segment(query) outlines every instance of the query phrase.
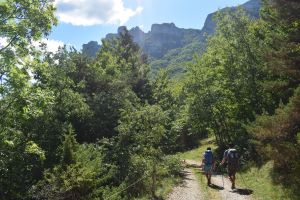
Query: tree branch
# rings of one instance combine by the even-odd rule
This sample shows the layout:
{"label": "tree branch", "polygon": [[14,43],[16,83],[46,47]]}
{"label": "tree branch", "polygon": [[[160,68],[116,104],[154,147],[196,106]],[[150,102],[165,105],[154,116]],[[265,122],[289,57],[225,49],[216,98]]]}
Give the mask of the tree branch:
{"label": "tree branch", "polygon": [[3,51],[10,46],[15,39],[17,39],[17,35],[18,37],[17,33],[10,41],[6,46],[1,49],[0,50],[0,55],[2,51]]}

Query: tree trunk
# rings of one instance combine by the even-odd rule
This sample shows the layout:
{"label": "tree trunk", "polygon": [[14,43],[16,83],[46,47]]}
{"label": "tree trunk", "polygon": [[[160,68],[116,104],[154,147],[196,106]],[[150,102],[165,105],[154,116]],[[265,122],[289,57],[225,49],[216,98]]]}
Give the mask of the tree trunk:
{"label": "tree trunk", "polygon": [[153,165],[152,176],[152,184],[151,191],[152,199],[156,199],[155,190],[156,192],[156,164],[154,161]]}

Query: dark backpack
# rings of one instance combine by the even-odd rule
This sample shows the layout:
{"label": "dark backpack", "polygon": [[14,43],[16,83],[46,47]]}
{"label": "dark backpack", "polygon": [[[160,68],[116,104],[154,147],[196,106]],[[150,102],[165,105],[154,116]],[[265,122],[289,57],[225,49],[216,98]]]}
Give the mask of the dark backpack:
{"label": "dark backpack", "polygon": [[204,155],[205,163],[206,164],[212,164],[213,160],[213,155],[212,151],[206,150]]}
{"label": "dark backpack", "polygon": [[231,165],[237,166],[238,164],[239,157],[238,153],[236,149],[229,149],[227,155],[228,164]]}

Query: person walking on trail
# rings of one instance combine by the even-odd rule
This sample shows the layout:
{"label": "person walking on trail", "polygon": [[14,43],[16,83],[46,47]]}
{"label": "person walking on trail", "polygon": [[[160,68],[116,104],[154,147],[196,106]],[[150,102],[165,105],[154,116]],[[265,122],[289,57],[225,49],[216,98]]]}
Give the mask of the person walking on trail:
{"label": "person walking on trail", "polygon": [[235,149],[233,144],[230,144],[228,149],[224,152],[223,157],[223,159],[221,163],[219,164],[223,165],[227,160],[227,169],[229,178],[232,184],[231,189],[235,189],[235,185],[236,175],[235,177],[238,168],[239,166],[239,158],[238,151]]}
{"label": "person walking on trail", "polygon": [[210,147],[209,146],[205,152],[204,151],[202,162],[202,166],[205,166],[203,167],[207,180],[207,185],[210,185],[211,183],[211,178],[212,172],[214,165],[214,161],[213,154]]}

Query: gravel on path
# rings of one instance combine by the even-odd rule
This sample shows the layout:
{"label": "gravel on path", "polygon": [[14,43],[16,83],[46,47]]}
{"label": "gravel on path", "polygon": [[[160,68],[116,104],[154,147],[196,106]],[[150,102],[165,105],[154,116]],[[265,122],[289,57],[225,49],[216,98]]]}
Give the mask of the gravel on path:
{"label": "gravel on path", "polygon": [[182,172],[185,174],[185,178],[184,178],[182,183],[174,188],[172,192],[169,195],[167,199],[168,200],[203,200],[202,194],[201,193],[199,184],[197,179],[195,175],[192,171],[191,169],[187,168]]}
{"label": "gravel on path", "polygon": [[229,179],[228,178],[221,175],[213,175],[211,181],[212,179],[212,184],[217,185],[215,186],[223,187],[223,180],[224,182],[224,188],[220,190],[219,190],[221,194],[222,200],[249,200],[251,199],[249,195],[243,194],[241,193],[247,193],[247,190],[243,189],[238,189],[232,190],[231,187],[231,183]]}

